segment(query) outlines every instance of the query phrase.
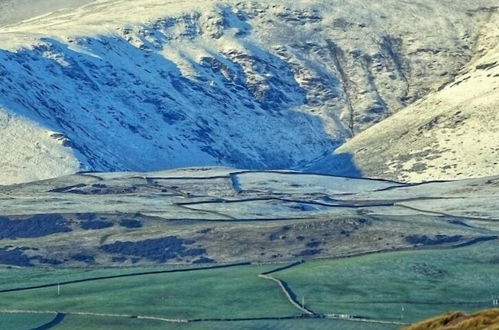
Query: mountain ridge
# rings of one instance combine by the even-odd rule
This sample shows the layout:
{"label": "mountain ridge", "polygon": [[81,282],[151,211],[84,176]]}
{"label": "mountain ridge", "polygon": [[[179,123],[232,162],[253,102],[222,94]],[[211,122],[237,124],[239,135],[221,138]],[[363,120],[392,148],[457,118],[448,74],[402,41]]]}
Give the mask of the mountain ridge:
{"label": "mountain ridge", "polygon": [[[303,169],[329,154],[351,136],[362,132],[452,80],[473,55],[472,46],[486,21],[475,11],[494,2],[484,0],[472,5],[422,0],[411,4],[389,1],[379,4],[333,2],[281,1],[270,3],[223,1],[203,1],[195,4],[185,1],[169,2],[150,0],[139,6],[129,1],[95,1],[76,9],[64,9],[3,27],[0,36],[0,75],[7,77],[0,84],[0,119],[2,152],[7,156],[1,161],[3,183],[42,179],[83,170],[113,171],[118,170],[148,170],[199,165],[223,165],[254,169]],[[331,173],[362,174],[354,160],[355,154],[335,158],[319,170]],[[32,131],[32,136],[20,142],[18,131]]]}

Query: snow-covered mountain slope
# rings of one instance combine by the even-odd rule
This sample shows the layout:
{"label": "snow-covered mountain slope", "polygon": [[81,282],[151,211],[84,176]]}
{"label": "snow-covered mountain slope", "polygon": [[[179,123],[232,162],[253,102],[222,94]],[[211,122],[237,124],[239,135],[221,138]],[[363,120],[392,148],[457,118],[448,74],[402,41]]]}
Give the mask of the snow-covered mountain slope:
{"label": "snow-covered mountain slope", "polygon": [[21,118],[17,116],[11,116],[0,110],[0,148],[1,152],[0,161],[0,184],[4,184],[12,182],[34,181],[47,176],[60,176],[69,173],[75,172],[79,170],[79,164],[77,157],[70,148],[67,148],[64,143],[60,143],[60,134],[45,129],[35,122]]}
{"label": "snow-covered mountain slope", "polygon": [[354,155],[355,164],[365,175],[411,181],[463,178],[499,174],[499,14],[496,10],[490,23],[486,26],[478,44],[476,55],[454,81],[438,92],[431,94],[375,126],[361,133],[337,150],[337,153],[350,153]]}
{"label": "snow-covered mountain slope", "polygon": [[[441,0],[396,1],[286,0],[253,2],[229,0],[170,1],[158,0],[99,0],[76,9],[61,10],[1,27],[0,35],[0,127],[2,163],[0,183],[47,178],[81,169],[104,170],[152,170],[184,166],[221,164],[243,168],[302,168],[327,154],[351,136],[373,125],[452,80],[475,54],[477,41],[489,17],[484,12],[496,1],[484,0],[472,2]],[[341,172],[348,167],[348,158],[341,158],[338,166],[329,172]]]}

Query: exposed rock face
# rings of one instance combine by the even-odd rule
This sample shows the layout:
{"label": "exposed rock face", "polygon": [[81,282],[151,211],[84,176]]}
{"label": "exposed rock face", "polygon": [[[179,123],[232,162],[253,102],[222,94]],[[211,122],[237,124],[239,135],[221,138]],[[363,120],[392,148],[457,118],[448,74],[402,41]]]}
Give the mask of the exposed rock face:
{"label": "exposed rock face", "polygon": [[[468,4],[457,4],[451,1],[421,0],[409,4],[391,0],[379,2],[351,1],[277,1],[273,2],[199,1],[178,1],[177,5],[157,0],[142,1],[140,6],[131,1],[110,0],[92,3],[78,9],[68,9],[4,27],[0,37],[0,150],[2,154],[0,184],[52,177],[80,170],[149,170],[185,166],[222,164],[253,169],[278,168],[301,169],[315,162],[349,138],[365,130],[454,79],[475,54],[482,27],[490,18],[483,12],[493,1],[483,0]],[[323,170],[334,172],[347,168],[348,162],[342,160],[337,167],[321,166]]]}

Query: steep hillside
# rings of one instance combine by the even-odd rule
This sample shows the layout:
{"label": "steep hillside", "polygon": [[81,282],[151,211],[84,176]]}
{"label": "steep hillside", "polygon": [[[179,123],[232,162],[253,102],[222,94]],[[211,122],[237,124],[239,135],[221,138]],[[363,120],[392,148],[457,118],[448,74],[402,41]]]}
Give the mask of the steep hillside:
{"label": "steep hillside", "polygon": [[379,124],[361,133],[337,150],[337,153],[349,153],[354,155],[355,164],[365,175],[410,181],[472,177],[496,174],[499,170],[499,16],[496,9],[484,14],[491,15],[490,23],[485,27],[476,48],[476,55],[453,82],[447,85],[437,93],[432,93]]}
{"label": "steep hillside", "polygon": [[[277,168],[303,168],[323,157],[350,137],[364,130],[454,79],[462,67],[474,57],[482,26],[490,19],[480,8],[490,6],[494,1],[482,0],[471,3],[450,1],[420,0],[408,3],[392,0],[371,2],[359,1],[280,1],[269,2],[154,0],[140,1],[100,0],[76,9],[61,10],[3,27],[0,33],[0,144],[1,159],[0,184],[46,178],[83,169],[102,170],[152,170],[184,166],[220,164],[254,169]],[[357,173],[346,156],[335,160],[336,167],[321,167],[325,171]]]}

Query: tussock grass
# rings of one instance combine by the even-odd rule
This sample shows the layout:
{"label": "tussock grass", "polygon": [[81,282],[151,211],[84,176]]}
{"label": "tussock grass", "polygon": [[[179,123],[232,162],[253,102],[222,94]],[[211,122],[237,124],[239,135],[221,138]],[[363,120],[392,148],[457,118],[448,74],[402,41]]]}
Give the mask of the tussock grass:
{"label": "tussock grass", "polygon": [[499,308],[490,309],[471,314],[466,314],[459,312],[453,312],[438,316],[429,319],[415,324],[405,328],[403,330],[499,330]]}

